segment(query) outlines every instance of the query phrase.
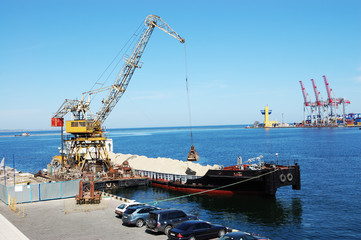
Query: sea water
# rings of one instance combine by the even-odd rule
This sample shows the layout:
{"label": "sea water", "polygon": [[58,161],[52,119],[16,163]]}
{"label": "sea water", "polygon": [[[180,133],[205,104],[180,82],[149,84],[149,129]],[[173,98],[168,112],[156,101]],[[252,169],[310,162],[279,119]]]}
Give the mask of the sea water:
{"label": "sea water", "polygon": [[[262,235],[274,239],[361,239],[360,227],[361,223],[361,130],[357,128],[291,128],[269,129],[248,129],[241,126],[216,126],[212,127],[196,127],[192,129],[194,145],[200,157],[199,164],[217,164],[227,166],[236,164],[239,155],[244,161],[262,155],[264,161],[273,161],[282,164],[292,164],[297,160],[301,170],[301,190],[297,191],[289,187],[279,188],[274,198],[254,196],[212,197],[199,195],[185,197],[184,193],[168,191],[162,189],[141,187],[133,189],[125,189],[118,192],[120,196],[156,205],[162,208],[179,208],[204,220],[239,230]],[[185,160],[191,145],[191,137],[189,128],[180,127],[178,128],[116,129],[107,129],[107,136],[113,139],[115,153],[134,154],[155,158],[162,157]],[[7,166],[13,167],[24,172],[35,172],[46,167],[53,156],[58,154],[60,145],[60,135],[58,131],[33,131],[29,137],[14,137],[20,132],[0,132],[0,158],[5,157]]]}

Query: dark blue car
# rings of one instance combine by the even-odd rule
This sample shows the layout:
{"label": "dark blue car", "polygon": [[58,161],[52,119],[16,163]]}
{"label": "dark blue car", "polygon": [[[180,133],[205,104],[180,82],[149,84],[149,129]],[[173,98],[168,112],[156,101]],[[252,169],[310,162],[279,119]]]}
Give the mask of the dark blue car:
{"label": "dark blue car", "polygon": [[182,223],[175,228],[171,229],[168,234],[168,238],[170,239],[181,240],[193,240],[210,239],[223,236],[227,231],[227,228],[223,226],[211,224],[203,221],[197,220],[190,220]]}

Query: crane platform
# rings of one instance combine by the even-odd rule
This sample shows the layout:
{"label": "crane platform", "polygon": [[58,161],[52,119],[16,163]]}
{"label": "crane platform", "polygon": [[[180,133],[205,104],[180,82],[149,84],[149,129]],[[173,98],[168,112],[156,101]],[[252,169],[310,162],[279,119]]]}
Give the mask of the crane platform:
{"label": "crane platform", "polygon": [[[95,180],[94,183],[94,189],[96,190],[103,191],[112,190],[118,188],[125,188],[141,186],[149,186],[150,182],[149,178],[145,177],[133,177],[129,178],[111,179],[107,179]],[[92,181],[84,181],[84,186],[89,187],[90,187],[90,182]]]}

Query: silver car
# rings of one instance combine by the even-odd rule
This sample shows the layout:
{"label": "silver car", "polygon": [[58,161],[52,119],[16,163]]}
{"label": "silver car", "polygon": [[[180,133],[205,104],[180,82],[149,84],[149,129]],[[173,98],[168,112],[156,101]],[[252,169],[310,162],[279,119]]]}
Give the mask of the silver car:
{"label": "silver car", "polygon": [[144,205],[146,205],[138,202],[133,201],[135,202],[132,202],[124,203],[118,206],[115,210],[115,214],[119,217],[121,218],[128,207],[135,206]]}
{"label": "silver car", "polygon": [[144,226],[145,222],[146,218],[147,219],[149,212],[156,210],[160,210],[161,209],[153,206],[145,205],[141,205],[143,206],[134,206],[127,208],[128,209],[124,212],[122,220],[124,225],[134,225],[138,227],[140,227]]}

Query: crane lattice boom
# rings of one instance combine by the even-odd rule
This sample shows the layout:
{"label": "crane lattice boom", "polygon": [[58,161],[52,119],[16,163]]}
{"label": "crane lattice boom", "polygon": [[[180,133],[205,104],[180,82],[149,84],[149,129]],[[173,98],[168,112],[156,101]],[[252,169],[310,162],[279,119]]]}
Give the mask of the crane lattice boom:
{"label": "crane lattice boom", "polygon": [[306,91],[302,81],[299,81],[300,83],[301,88],[304,100],[304,105],[306,106],[310,106],[311,103],[308,99],[308,95]]}
{"label": "crane lattice boom", "polygon": [[179,40],[182,44],[186,41],[178,35],[174,30],[159,17],[154,15],[150,15],[145,19],[145,24],[147,27],[139,39],[137,44],[133,50],[131,55],[128,59],[124,59],[125,63],[120,73],[114,82],[113,87],[108,94],[107,98],[103,101],[103,105],[97,113],[97,117],[93,123],[103,123],[115,106],[124,93],[134,72],[136,68],[140,68],[139,63],[141,57],[152,33],[155,27],[160,29]]}
{"label": "crane lattice boom", "polygon": [[[93,128],[99,129],[100,124],[104,122],[126,90],[136,68],[140,68],[141,67],[139,62],[152,33],[155,27],[157,27],[171,36],[177,39],[182,43],[186,41],[178,35],[173,29],[158,16],[154,15],[148,15],[145,20],[145,28],[142,34],[139,38],[130,56],[124,59],[125,62],[113,85],[99,89],[83,93],[81,100],[74,100],[66,99],[54,116],[52,118],[63,118],[70,111],[73,115],[75,120],[86,120],[91,123]],[[90,104],[90,95],[99,92],[109,90],[107,97],[102,100],[102,104],[95,117],[88,118],[87,114],[90,110],[89,106]],[[87,100],[84,99],[88,96]]]}

